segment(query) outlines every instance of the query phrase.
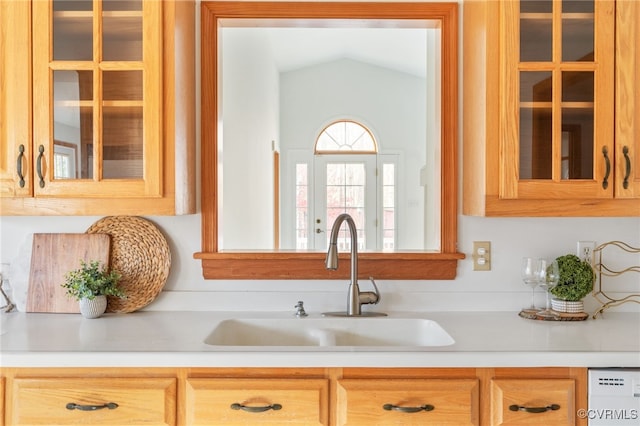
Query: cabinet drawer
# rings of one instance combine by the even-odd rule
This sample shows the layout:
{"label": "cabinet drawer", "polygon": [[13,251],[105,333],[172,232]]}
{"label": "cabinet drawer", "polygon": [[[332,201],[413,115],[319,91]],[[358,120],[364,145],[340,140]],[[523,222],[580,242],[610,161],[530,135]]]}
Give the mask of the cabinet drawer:
{"label": "cabinet drawer", "polygon": [[186,390],[185,425],[247,425],[251,424],[268,425],[328,425],[328,381],[324,379],[215,379],[193,378],[187,380]]}
{"label": "cabinet drawer", "polygon": [[9,425],[174,425],[176,416],[176,378],[16,378],[7,390],[8,397],[7,420]]}
{"label": "cabinet drawer", "polygon": [[575,424],[575,381],[571,379],[496,379],[491,382],[491,426],[524,425],[552,425],[559,426]]}
{"label": "cabinet drawer", "polygon": [[479,410],[478,379],[426,379],[422,380],[410,379],[394,379],[390,380],[376,379],[345,379],[337,382],[337,425],[385,425],[396,424],[405,426],[430,424],[463,426],[463,425],[479,425]]}

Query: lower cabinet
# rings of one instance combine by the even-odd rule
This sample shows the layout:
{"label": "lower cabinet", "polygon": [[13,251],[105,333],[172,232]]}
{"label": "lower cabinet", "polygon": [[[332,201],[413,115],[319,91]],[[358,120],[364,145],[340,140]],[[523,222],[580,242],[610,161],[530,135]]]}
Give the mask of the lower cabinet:
{"label": "lower cabinet", "polygon": [[270,425],[328,425],[329,380],[325,379],[252,379],[224,378],[216,379],[190,378],[186,380],[185,405],[185,425],[247,425],[251,424]]}
{"label": "lower cabinet", "polygon": [[491,425],[501,426],[520,425],[552,425],[559,426],[575,424],[574,418],[577,412],[576,405],[575,381],[570,379],[507,379],[501,380],[491,380]]}
{"label": "lower cabinet", "polygon": [[177,378],[129,378],[113,377],[111,378],[17,378],[12,381],[10,392],[12,400],[7,403],[6,423],[12,425],[174,425],[176,416],[176,396]]}
{"label": "lower cabinet", "polygon": [[394,424],[407,426],[431,424],[456,426],[479,425],[479,384],[477,379],[433,379],[429,380],[411,379],[397,379],[393,380],[377,379],[346,379],[337,381],[336,400],[336,425],[389,425]]}
{"label": "lower cabinet", "polygon": [[587,368],[582,368],[6,368],[0,378],[0,408],[5,407],[0,425],[86,425],[298,425],[363,426],[396,424],[405,426],[430,424],[445,425],[505,426],[512,425],[586,426],[586,420],[577,416],[581,409],[587,409]]}

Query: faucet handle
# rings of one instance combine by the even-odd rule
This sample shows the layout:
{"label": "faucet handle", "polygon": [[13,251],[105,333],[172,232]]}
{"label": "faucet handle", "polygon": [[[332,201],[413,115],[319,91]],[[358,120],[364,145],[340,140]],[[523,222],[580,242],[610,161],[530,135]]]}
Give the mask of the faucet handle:
{"label": "faucet handle", "polygon": [[369,278],[374,288],[374,291],[376,295],[380,298],[380,293],[373,277],[370,276]]}
{"label": "faucet handle", "polygon": [[304,301],[298,301],[294,308],[296,308],[296,313],[294,314],[298,317],[305,317],[308,315],[307,314],[304,309],[303,302]]}
{"label": "faucet handle", "polygon": [[373,277],[369,277],[370,280],[374,288],[374,292],[360,292],[359,296],[359,300],[361,304],[376,304],[380,301],[381,297],[380,293],[374,280]]}

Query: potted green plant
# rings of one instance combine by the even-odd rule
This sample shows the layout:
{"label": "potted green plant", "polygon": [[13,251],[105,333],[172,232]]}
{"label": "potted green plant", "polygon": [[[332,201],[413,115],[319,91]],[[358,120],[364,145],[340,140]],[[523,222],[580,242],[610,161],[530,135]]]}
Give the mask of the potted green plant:
{"label": "potted green plant", "polygon": [[558,283],[550,292],[555,297],[552,301],[553,309],[562,312],[571,312],[575,313],[584,311],[584,306],[582,299],[592,291],[595,279],[595,273],[591,265],[587,262],[575,255],[569,254],[556,258],[559,266],[560,277]]}
{"label": "potted green plant", "polygon": [[107,304],[107,300],[106,296],[112,296],[121,298],[125,298],[124,292],[118,287],[118,283],[121,277],[120,273],[114,270],[108,271],[106,266],[97,261],[86,262],[81,260],[81,268],[68,272],[65,276],[65,281],[62,285],[67,291],[67,295],[74,298],[79,301],[80,313],[87,318],[96,318],[100,316],[105,312]]}

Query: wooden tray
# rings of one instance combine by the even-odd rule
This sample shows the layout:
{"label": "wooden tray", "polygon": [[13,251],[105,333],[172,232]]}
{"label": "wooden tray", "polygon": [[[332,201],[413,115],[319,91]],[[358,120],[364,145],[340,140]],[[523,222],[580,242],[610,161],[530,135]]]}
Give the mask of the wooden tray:
{"label": "wooden tray", "polygon": [[556,312],[560,315],[557,317],[544,317],[540,316],[536,313],[532,313],[523,311],[519,311],[519,316],[523,318],[529,319],[549,321],[582,321],[587,320],[589,316],[586,312],[574,313]]}

